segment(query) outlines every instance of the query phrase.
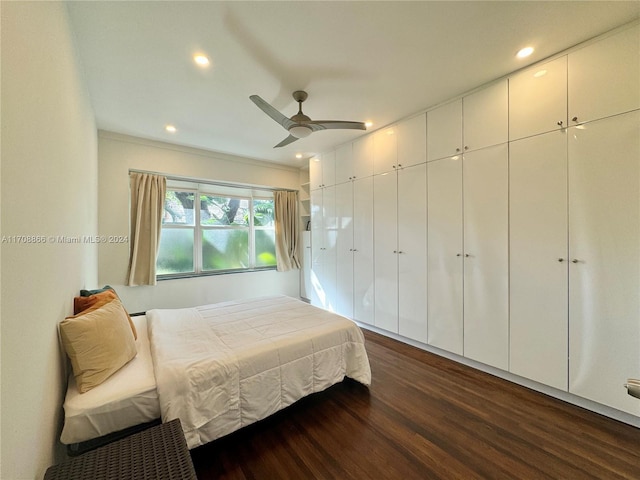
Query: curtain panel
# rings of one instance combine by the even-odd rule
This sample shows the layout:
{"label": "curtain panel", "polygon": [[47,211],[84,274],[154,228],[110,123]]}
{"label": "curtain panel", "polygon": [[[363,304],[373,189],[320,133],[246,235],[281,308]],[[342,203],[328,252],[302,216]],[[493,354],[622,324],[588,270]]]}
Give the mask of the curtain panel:
{"label": "curtain panel", "polygon": [[276,249],[277,271],[286,271],[300,268],[299,256],[298,252],[299,248],[299,226],[298,203],[298,196],[297,192],[285,191],[274,191],[274,198],[275,243]]}
{"label": "curtain panel", "polygon": [[165,196],[166,192],[166,177],[159,175],[131,172],[130,177],[130,190],[131,194],[130,209],[130,249],[129,266],[127,276],[127,285],[133,286],[144,285],[156,285],[156,260],[159,246]]}

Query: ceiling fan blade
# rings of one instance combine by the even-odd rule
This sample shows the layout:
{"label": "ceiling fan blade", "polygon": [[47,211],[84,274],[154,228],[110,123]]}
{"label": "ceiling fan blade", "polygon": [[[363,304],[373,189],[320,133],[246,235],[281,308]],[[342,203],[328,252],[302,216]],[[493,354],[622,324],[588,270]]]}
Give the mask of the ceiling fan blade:
{"label": "ceiling fan blade", "polygon": [[290,135],[278,144],[273,147],[274,148],[282,147],[294,142],[297,140],[298,140],[298,138],[292,135]]}
{"label": "ceiling fan blade", "polygon": [[321,120],[317,121],[312,121],[308,122],[309,125],[319,127],[318,129],[353,129],[366,130],[366,125],[362,122],[346,121],[328,120]]}
{"label": "ceiling fan blade", "polygon": [[249,98],[264,112],[270,117],[278,123],[288,130],[288,129],[295,123],[285,116],[257,95],[251,95]]}

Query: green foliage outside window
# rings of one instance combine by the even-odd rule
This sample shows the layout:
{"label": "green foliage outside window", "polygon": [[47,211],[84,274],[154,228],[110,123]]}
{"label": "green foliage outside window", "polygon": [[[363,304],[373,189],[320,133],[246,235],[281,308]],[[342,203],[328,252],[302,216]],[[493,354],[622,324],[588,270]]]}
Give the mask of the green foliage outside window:
{"label": "green foliage outside window", "polygon": [[[157,265],[157,275],[244,269],[256,267],[276,266],[274,220],[274,199],[254,199],[200,194],[192,192],[168,190],[166,194],[165,212]],[[196,265],[194,239],[197,234],[199,236],[201,248],[201,265]],[[194,211],[195,197],[200,199],[199,226],[195,224]],[[251,208],[253,204],[253,224],[251,224]],[[253,252],[249,251],[253,243]]]}

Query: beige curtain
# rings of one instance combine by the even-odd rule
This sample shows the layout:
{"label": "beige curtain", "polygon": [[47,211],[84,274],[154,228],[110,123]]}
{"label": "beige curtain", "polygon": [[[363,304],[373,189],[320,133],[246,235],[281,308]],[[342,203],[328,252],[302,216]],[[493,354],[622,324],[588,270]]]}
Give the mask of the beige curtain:
{"label": "beige curtain", "polygon": [[158,175],[139,173],[130,173],[130,182],[131,199],[130,206],[130,250],[129,267],[127,277],[127,285],[156,285],[156,261],[160,238],[161,227],[166,189],[166,178]]}
{"label": "beige curtain", "polygon": [[286,271],[300,268],[298,252],[299,246],[299,227],[298,204],[298,197],[297,192],[283,191],[275,191],[274,196],[275,241],[276,247],[277,271]]}

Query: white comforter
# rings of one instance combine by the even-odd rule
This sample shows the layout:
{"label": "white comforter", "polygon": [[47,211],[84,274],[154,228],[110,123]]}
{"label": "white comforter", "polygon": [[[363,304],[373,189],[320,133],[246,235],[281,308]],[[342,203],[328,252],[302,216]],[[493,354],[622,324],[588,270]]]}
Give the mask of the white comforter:
{"label": "white comforter", "polygon": [[362,332],[354,322],[292,298],[280,296],[236,302],[228,302],[187,309],[147,311],[147,317],[152,355],[163,422],[180,417],[189,448],[206,443],[268,416],[309,394],[323,390],[347,376],[366,385],[370,385],[371,375]]}

